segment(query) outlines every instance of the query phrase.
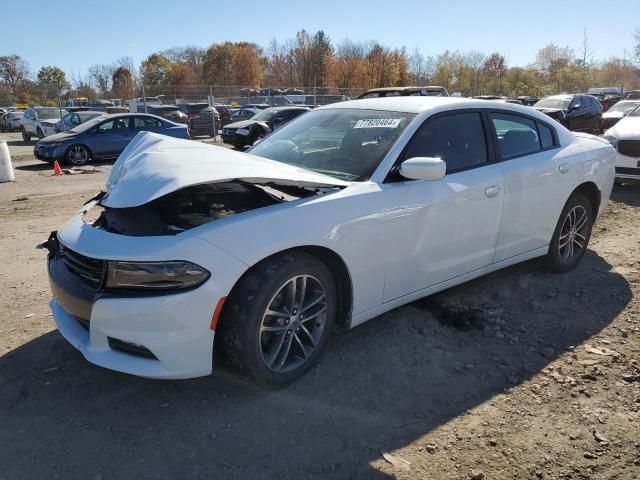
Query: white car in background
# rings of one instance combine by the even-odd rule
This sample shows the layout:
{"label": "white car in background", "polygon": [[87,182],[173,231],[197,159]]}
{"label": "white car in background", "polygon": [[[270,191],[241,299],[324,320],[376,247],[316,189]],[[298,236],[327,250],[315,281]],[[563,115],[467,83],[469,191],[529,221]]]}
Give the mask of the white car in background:
{"label": "white car in background", "polygon": [[56,128],[56,124],[62,117],[68,113],[66,110],[55,107],[30,107],[23,113],[22,124],[22,136],[24,141],[29,142],[34,135],[40,139],[53,134],[57,133]]}
{"label": "white car in background", "polygon": [[621,181],[628,180],[640,180],[640,106],[637,106],[634,110],[604,133],[604,138],[610,142],[616,150],[616,160],[615,164],[616,178]]}
{"label": "white car in background", "polygon": [[8,111],[0,120],[0,130],[12,131],[16,131],[21,129],[22,123],[23,111]]}
{"label": "white car in background", "polygon": [[640,99],[636,100],[622,100],[610,107],[607,111],[602,114],[601,123],[602,132],[616,125],[615,124],[619,121],[631,113],[640,103]]}
{"label": "white car in background", "polygon": [[211,374],[214,346],[229,365],[265,385],[285,385],[306,372],[316,361],[335,322],[351,328],[399,306],[482,275],[536,257],[544,257],[550,270],[563,273],[576,267],[586,251],[594,221],[607,205],[614,179],[614,150],[608,142],[592,135],[572,133],[542,113],[521,105],[442,97],[391,97],[349,101],[312,110],[277,130],[245,153],[149,133],[137,135],[114,164],[106,190],[80,208],[78,213],[41,245],[47,248],[53,315],[60,333],[92,363],[119,371],[151,378],[187,378]]}

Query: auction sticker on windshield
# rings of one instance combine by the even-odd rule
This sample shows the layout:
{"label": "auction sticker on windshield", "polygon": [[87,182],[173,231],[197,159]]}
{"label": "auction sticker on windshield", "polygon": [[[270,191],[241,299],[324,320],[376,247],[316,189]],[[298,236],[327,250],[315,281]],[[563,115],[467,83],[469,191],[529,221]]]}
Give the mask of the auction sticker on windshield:
{"label": "auction sticker on windshield", "polygon": [[365,128],[397,128],[402,120],[400,119],[364,119],[360,120],[355,124],[354,129]]}

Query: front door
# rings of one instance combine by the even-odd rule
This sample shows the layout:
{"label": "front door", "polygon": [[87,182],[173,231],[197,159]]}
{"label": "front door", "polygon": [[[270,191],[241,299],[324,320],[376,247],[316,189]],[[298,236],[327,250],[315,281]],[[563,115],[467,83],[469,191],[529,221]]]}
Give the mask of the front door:
{"label": "front door", "polygon": [[488,125],[480,111],[463,111],[432,116],[418,129],[403,153],[400,161],[415,157],[438,157],[447,163],[447,175],[440,181],[405,180],[398,178],[383,184],[381,194],[388,197],[384,203],[390,206],[383,213],[385,228],[390,240],[388,249],[381,253],[385,258],[385,282],[383,298],[386,302],[488,266],[492,263],[500,226],[504,193],[504,180],[500,165],[492,163],[493,150],[488,141]]}

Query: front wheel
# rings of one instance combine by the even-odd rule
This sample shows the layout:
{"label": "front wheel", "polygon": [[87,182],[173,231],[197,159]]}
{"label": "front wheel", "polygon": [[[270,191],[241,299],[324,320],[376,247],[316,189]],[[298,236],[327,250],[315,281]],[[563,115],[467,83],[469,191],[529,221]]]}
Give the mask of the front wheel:
{"label": "front wheel", "polygon": [[77,145],[73,145],[66,151],[65,158],[66,163],[71,166],[79,166],[84,165],[91,159],[91,155],[88,149],[83,145],[79,145],[75,144]]}
{"label": "front wheel", "polygon": [[22,127],[22,132],[21,130],[23,141],[26,142],[30,142],[31,140],[31,135],[28,134],[24,127]]}
{"label": "front wheel", "polygon": [[590,239],[594,218],[593,207],[587,197],[576,192],[570,197],[561,214],[552,238],[546,260],[548,268],[555,272],[563,273],[574,269],[585,253]]}
{"label": "front wheel", "polygon": [[337,296],[334,278],[327,266],[314,256],[299,251],[283,254],[263,261],[244,277],[227,300],[220,327],[217,332],[225,361],[238,371],[267,386],[283,386],[294,381],[310,369],[317,359],[325,343],[336,314]]}

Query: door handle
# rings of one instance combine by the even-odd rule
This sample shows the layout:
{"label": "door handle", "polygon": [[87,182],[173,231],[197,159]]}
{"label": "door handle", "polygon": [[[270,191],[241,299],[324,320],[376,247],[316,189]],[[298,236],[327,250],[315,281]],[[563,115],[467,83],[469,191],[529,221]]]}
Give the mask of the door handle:
{"label": "door handle", "polygon": [[491,186],[486,188],[485,190],[485,194],[489,199],[498,195],[500,191],[500,186],[496,185],[495,186]]}
{"label": "door handle", "polygon": [[563,174],[568,172],[570,169],[570,165],[567,163],[562,163],[564,164],[560,164],[558,168],[560,172],[561,173]]}

